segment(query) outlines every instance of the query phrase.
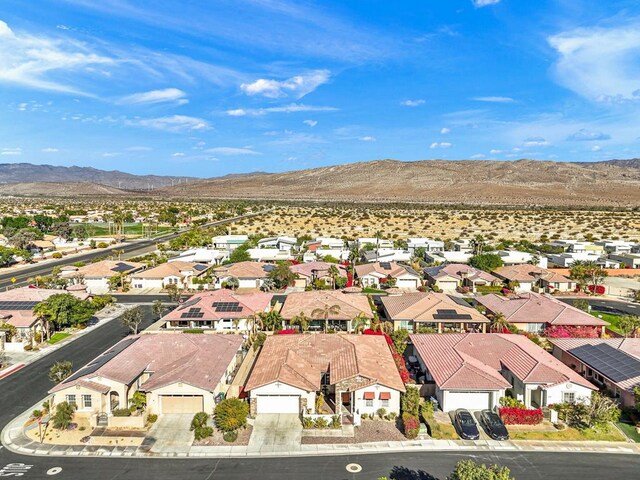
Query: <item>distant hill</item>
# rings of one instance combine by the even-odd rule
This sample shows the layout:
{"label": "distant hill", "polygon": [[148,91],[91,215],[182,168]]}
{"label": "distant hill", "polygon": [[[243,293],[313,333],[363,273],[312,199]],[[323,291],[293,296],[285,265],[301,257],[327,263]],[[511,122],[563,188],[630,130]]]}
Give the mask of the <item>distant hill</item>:
{"label": "distant hill", "polygon": [[71,182],[92,183],[130,190],[147,190],[169,186],[181,182],[194,180],[193,177],[184,177],[149,175],[135,175],[119,171],[105,171],[90,167],[39,165],[27,163],[17,163],[13,164],[0,164],[0,183],[43,182]]}
{"label": "distant hill", "polygon": [[453,160],[432,160],[405,162],[392,160],[362,162],[273,174],[253,174],[234,177],[211,179],[163,189],[167,196],[185,196],[191,198],[240,198],[294,200],[317,200],[446,203],[523,205],[595,206],[640,205],[640,169],[635,167],[637,160],[631,160],[628,166],[620,161],[589,163],[570,163],[530,160],[523,159],[515,161]]}
{"label": "distant hill", "polygon": [[635,158],[633,159],[624,159],[620,160],[616,159],[599,162],[596,163],[610,165],[622,167],[635,168],[640,169],[640,158]]}
{"label": "distant hill", "polygon": [[126,196],[130,198],[135,192],[89,182],[23,182],[19,183],[0,184],[0,195],[23,196],[77,197],[80,196]]}

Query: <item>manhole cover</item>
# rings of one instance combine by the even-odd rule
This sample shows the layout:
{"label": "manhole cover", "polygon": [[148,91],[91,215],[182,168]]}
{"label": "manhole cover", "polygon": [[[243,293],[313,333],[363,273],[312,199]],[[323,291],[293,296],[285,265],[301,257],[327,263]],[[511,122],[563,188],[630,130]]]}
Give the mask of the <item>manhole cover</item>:
{"label": "manhole cover", "polygon": [[46,472],[48,476],[49,475],[55,475],[59,474],[62,470],[62,468],[60,467],[53,467]]}
{"label": "manhole cover", "polygon": [[346,465],[346,470],[351,473],[358,473],[362,471],[362,467],[359,464],[353,463]]}

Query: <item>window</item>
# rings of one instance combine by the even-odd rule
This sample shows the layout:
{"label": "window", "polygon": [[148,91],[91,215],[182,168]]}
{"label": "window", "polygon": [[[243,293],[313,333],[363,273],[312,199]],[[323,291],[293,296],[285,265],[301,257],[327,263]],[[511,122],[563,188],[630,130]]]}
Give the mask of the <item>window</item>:
{"label": "window", "polygon": [[575,392],[563,392],[563,402],[566,403],[575,403]]}
{"label": "window", "polygon": [[373,400],[367,399],[365,401],[365,406],[368,407],[373,407]]}
{"label": "window", "polygon": [[77,405],[76,399],[76,395],[74,394],[69,394],[71,395],[66,395],[66,399],[67,403],[75,405]]}
{"label": "window", "polygon": [[82,394],[82,399],[84,408],[91,408],[92,406],[92,396],[88,394],[84,394],[83,396]]}
{"label": "window", "polygon": [[385,399],[384,399],[379,403],[381,403],[381,407],[388,408],[389,406],[389,400]]}
{"label": "window", "polygon": [[330,374],[328,371],[322,373],[321,381],[321,385],[331,385],[330,380]]}

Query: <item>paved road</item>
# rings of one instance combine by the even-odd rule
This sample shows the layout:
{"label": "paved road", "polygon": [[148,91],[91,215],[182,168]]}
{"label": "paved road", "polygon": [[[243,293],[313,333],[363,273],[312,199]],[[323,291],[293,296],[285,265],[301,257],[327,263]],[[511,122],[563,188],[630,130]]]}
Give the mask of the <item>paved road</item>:
{"label": "paved road", "polygon": [[[635,315],[640,315],[640,304],[636,303],[596,298],[586,298],[593,311],[598,311],[608,313],[613,313]],[[571,304],[577,299],[573,298],[561,298],[562,301],[566,303]]]}
{"label": "paved road", "polygon": [[[0,289],[15,285],[22,285],[27,284],[30,279],[36,276],[44,276],[50,274],[54,266],[61,266],[76,262],[84,261],[85,262],[101,257],[108,256],[113,249],[124,250],[120,258],[125,259],[140,255],[155,250],[158,243],[162,243],[177,237],[185,230],[179,232],[164,235],[151,239],[139,240],[123,245],[118,245],[103,249],[93,250],[89,252],[71,257],[62,259],[49,261],[1,274],[0,275]],[[203,225],[209,227],[222,225],[234,222],[240,219],[260,215],[265,212],[258,212],[250,214],[226,219]],[[13,278],[17,279],[15,283],[10,280]]]}
{"label": "paved road", "polygon": [[[269,480],[329,479],[333,480],[350,479],[374,480],[383,475],[396,480],[426,480],[433,477],[444,479],[459,459],[470,458],[486,463],[497,463],[508,466],[518,480],[541,479],[578,479],[583,480],[611,478],[627,479],[636,478],[640,467],[640,456],[589,454],[443,452],[323,457],[297,457],[270,459],[183,459],[66,458],[32,457],[15,455],[0,446],[0,477],[10,472],[25,472],[22,478],[29,479],[59,478],[74,480],[96,479],[211,480],[215,479],[236,480],[252,479]],[[0,428],[4,427],[9,420],[42,399],[51,385],[47,377],[48,368],[56,361],[71,360],[77,369],[126,335],[126,331],[118,321],[114,320],[0,381]],[[345,468],[348,463],[359,463],[363,469],[360,474],[349,474]],[[143,328],[151,323],[149,307],[145,307],[146,315]],[[63,470],[55,476],[47,475],[48,470],[59,467]],[[23,469],[19,464],[31,466]]]}

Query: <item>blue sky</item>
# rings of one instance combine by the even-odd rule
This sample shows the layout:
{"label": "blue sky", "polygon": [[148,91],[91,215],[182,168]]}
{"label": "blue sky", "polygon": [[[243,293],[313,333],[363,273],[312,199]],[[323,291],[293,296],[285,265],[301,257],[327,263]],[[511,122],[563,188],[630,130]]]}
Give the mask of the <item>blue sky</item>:
{"label": "blue sky", "polygon": [[624,0],[445,0],[367,1],[183,0],[179,2],[156,0],[3,0],[0,4],[0,161],[77,165],[142,173],[212,176],[251,171],[281,171],[376,159],[508,159],[527,158],[566,161],[589,161],[640,156],[640,2]]}

